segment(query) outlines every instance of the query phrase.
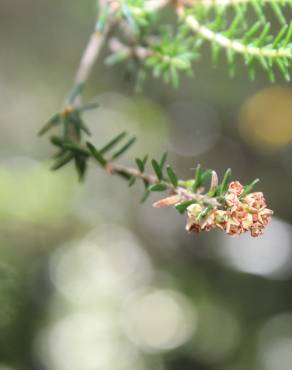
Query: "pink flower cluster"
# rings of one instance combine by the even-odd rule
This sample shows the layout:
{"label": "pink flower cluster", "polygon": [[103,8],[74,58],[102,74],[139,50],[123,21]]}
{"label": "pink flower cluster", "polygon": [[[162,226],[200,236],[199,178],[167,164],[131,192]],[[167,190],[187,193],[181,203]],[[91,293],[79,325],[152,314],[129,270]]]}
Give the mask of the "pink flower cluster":
{"label": "pink flower cluster", "polygon": [[190,205],[187,209],[188,219],[186,227],[187,231],[194,231],[199,232],[204,230],[208,231],[211,229],[218,228],[223,230],[229,235],[235,236],[250,230],[251,236],[255,237],[263,233],[263,229],[269,222],[273,213],[273,211],[267,208],[265,200],[262,192],[256,192],[243,196],[243,186],[237,181],[231,182],[225,195],[225,206],[224,204],[221,210],[216,207],[212,208],[204,215],[204,210],[206,207],[198,203]]}

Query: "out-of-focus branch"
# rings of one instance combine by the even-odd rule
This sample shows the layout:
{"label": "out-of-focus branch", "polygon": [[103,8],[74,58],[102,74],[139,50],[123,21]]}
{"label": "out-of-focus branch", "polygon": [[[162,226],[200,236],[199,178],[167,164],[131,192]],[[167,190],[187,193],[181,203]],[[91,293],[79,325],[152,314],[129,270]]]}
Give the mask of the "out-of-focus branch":
{"label": "out-of-focus branch", "polygon": [[71,102],[71,105],[78,106],[80,102],[80,95],[84,85],[88,79],[95,63],[100,53],[109,33],[112,28],[112,23],[107,23],[102,31],[95,30],[90,37],[90,38],[82,56],[75,77],[73,90],[76,90],[76,94]]}
{"label": "out-of-focus branch", "polygon": [[[103,46],[105,43],[114,25],[114,21],[110,16],[108,20],[102,29],[103,30],[95,30],[90,37],[87,45],[84,51],[82,56],[76,73],[73,90],[77,91],[71,104],[71,105],[75,106],[79,104],[80,98],[80,93],[84,85],[88,79],[95,63],[99,56]],[[149,7],[152,10],[157,10],[167,5],[173,1],[167,0],[148,0],[145,7]],[[100,10],[103,7],[108,7],[108,13],[112,12],[117,9],[119,5],[119,1],[113,0],[100,0]],[[146,58],[148,51],[140,46],[135,52],[136,55],[142,58]]]}
{"label": "out-of-focus branch", "polygon": [[223,48],[232,50],[237,53],[253,56],[260,57],[265,57],[274,59],[279,58],[285,58],[292,59],[292,54],[291,47],[281,47],[272,49],[270,46],[259,47],[250,45],[246,45],[240,41],[231,39],[219,33],[213,31],[209,28],[199,23],[199,22],[193,15],[188,15],[185,19],[187,25],[197,34],[198,34],[205,39],[210,41],[219,45]]}
{"label": "out-of-focus branch", "polygon": [[[114,53],[122,53],[126,56],[129,57],[134,57],[140,60],[144,60],[149,57],[153,56],[160,57],[158,58],[162,61],[167,62],[170,60],[170,57],[152,49],[150,47],[146,47],[138,45],[127,45],[122,42],[118,39],[118,38],[114,37],[109,40],[108,45],[109,49]],[[149,40],[149,45],[155,45],[155,42],[159,41],[155,38],[155,40]]]}
{"label": "out-of-focus branch", "polygon": [[106,38],[109,32],[110,28],[110,24],[107,24],[102,32],[96,31],[91,35],[88,43],[82,56],[76,75],[75,80],[75,84],[80,85],[84,84],[87,80],[94,64],[99,55]]}
{"label": "out-of-focus branch", "polygon": [[109,40],[108,45],[109,49],[114,53],[125,53],[123,54],[130,56],[128,57],[133,56],[139,59],[144,59],[150,56],[153,52],[150,50],[144,47],[138,45],[134,45],[130,46],[123,43],[117,38],[113,37]]}
{"label": "out-of-focus branch", "polygon": [[107,12],[106,20],[102,26],[103,27],[96,27],[90,37],[86,47],[82,55],[77,71],[75,75],[74,84],[72,91],[69,97],[69,105],[75,107],[80,104],[82,90],[91,73],[93,67],[98,58],[103,47],[107,40],[108,36],[113,28],[116,21],[111,16],[116,9],[118,5],[118,1],[114,0],[99,0],[99,11],[101,14],[104,10],[106,14]]}

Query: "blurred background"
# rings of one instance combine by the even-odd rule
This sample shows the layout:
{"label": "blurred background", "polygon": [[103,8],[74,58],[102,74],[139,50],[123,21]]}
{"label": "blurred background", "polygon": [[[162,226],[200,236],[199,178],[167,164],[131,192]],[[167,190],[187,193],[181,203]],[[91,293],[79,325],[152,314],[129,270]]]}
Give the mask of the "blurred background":
{"label": "blurred background", "polygon": [[52,151],[47,139],[37,139],[36,133],[49,117],[59,109],[68,91],[83,48],[94,23],[95,5],[93,0],[75,1],[67,0],[3,1],[0,5],[0,32],[1,54],[0,89],[0,370],[288,370],[292,370],[292,199],[291,195],[292,173],[292,90],[290,84],[279,81],[272,85],[259,69],[256,82],[249,82],[244,66],[239,61],[236,77],[230,79],[222,58],[219,68],[211,68],[208,47],[202,60],[195,65],[195,78],[184,78],[179,89],[170,88],[159,81],[148,79],[142,96],[133,94],[133,82],[121,65],[110,70],[101,63],[97,66],[86,92],[88,98],[96,97],[101,107],[85,114],[97,147],[124,129],[141,138],[123,162],[130,164],[134,156],[149,153],[159,157],[166,149],[169,154],[169,162],[182,178],[190,178],[197,162],[222,174],[227,167],[233,168],[234,178],[246,183],[258,177],[262,180],[257,189],[264,191],[269,205],[276,213],[264,236],[254,239],[244,235],[236,238],[226,237],[221,231],[198,235],[184,232],[185,219],[172,209],[155,210],[151,207],[154,197],[144,205],[139,204],[143,188],[138,186],[131,190],[118,178],[109,177],[93,163],[85,183],[78,183],[74,169],[70,167],[55,173],[49,171]]}

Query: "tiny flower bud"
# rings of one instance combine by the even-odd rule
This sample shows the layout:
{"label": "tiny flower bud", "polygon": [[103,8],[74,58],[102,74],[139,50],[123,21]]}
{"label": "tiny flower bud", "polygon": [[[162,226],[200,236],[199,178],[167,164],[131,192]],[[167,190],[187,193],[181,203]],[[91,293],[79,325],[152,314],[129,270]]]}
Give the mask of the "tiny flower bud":
{"label": "tiny flower bud", "polygon": [[193,217],[197,218],[202,211],[203,209],[202,205],[201,205],[197,203],[193,203],[195,204],[191,204],[187,209],[187,210],[189,217]]}
{"label": "tiny flower bud", "polygon": [[230,183],[228,188],[228,192],[231,193],[235,193],[238,197],[243,191],[243,187],[239,181],[234,181]]}
{"label": "tiny flower bud", "polygon": [[228,206],[230,207],[237,206],[239,204],[239,200],[237,194],[234,192],[230,192],[230,193],[228,192],[225,196],[225,200]]}
{"label": "tiny flower bud", "polygon": [[259,209],[266,206],[265,200],[262,192],[256,192],[246,195],[242,200],[243,202],[247,204],[251,207],[254,208]]}

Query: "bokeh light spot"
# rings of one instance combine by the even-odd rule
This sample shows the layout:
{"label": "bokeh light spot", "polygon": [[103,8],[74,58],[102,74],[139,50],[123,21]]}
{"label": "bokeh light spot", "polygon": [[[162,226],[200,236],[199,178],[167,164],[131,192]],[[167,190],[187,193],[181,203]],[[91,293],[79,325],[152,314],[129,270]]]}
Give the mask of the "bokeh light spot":
{"label": "bokeh light spot", "polygon": [[201,154],[209,150],[213,147],[219,138],[220,130],[220,123],[218,115],[211,105],[209,105],[203,102],[175,102],[168,107],[170,119],[170,145],[172,150],[182,156],[192,156]]}
{"label": "bokeh light spot", "polygon": [[190,349],[192,356],[199,359],[206,364],[211,364],[222,361],[222,360],[230,355],[237,347],[240,341],[240,326],[236,316],[228,308],[217,302],[209,302],[205,301],[199,306],[198,313],[198,328]]}
{"label": "bokeh light spot", "polygon": [[152,273],[152,266],[149,258],[142,248],[138,239],[126,229],[121,228],[113,224],[106,224],[108,225],[98,226],[89,233],[82,243],[76,246],[68,245],[56,251],[51,260],[50,269],[51,280],[60,293],[69,300],[76,303],[82,302],[93,303],[99,302],[102,295],[103,299],[112,297],[123,296],[127,292],[137,286],[141,287],[151,279]]}
{"label": "bokeh light spot", "polygon": [[292,317],[291,313],[283,313],[273,317],[266,321],[264,325],[260,328],[258,338],[258,358],[263,370],[292,370]]}
{"label": "bokeh light spot", "polygon": [[273,279],[279,280],[288,278],[292,273],[292,266],[291,259],[292,255],[291,242],[292,229],[290,225],[278,218],[274,217],[271,223],[264,234],[255,239],[251,239],[247,233],[236,238],[231,238],[221,234],[222,242],[222,246],[218,250],[222,262],[237,270],[248,273],[267,277]]}
{"label": "bokeh light spot", "polygon": [[126,331],[129,337],[133,342],[147,351],[157,351],[173,349],[185,343],[192,335],[196,327],[197,317],[194,309],[183,295],[177,292],[169,290],[154,290],[143,294],[134,298],[131,302],[127,302],[125,311],[124,324]]}
{"label": "bokeh light spot", "polygon": [[289,143],[292,138],[292,126],[291,122],[292,112],[292,89],[277,86],[264,89],[248,99],[242,107],[239,120],[239,126],[240,132],[243,137],[248,143],[265,152],[277,150]]}

